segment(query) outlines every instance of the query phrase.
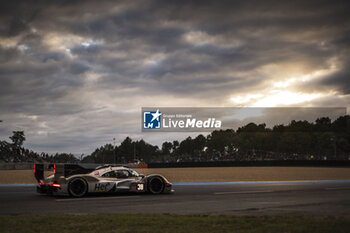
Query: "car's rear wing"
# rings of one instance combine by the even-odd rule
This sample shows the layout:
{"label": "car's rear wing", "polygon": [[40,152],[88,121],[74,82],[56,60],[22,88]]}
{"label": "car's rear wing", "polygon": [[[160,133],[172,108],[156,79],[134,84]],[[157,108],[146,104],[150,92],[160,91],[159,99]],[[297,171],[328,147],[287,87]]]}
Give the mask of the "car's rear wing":
{"label": "car's rear wing", "polygon": [[[86,168],[80,165],[76,164],[47,164],[47,169],[53,168],[54,172],[54,176],[58,178],[63,176],[64,177],[68,177],[77,174],[84,174],[89,173],[95,170],[94,168]],[[44,164],[34,164],[34,173],[35,177],[37,180],[39,182],[44,179],[44,171],[45,169]]]}
{"label": "car's rear wing", "polygon": [[44,177],[44,164],[34,164],[34,175],[37,181],[40,182],[40,179],[41,181]]}

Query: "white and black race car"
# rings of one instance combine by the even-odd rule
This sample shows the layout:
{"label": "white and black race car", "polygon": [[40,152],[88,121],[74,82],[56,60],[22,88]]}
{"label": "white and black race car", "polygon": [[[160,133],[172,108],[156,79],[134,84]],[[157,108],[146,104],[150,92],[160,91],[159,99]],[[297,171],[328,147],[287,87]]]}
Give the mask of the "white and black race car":
{"label": "white and black race car", "polygon": [[125,166],[110,166],[112,165],[101,166],[94,169],[90,169],[76,164],[53,164],[54,173],[44,178],[44,164],[34,164],[34,171],[35,177],[38,181],[37,192],[51,194],[68,194],[73,197],[82,197],[89,193],[114,193],[125,192],[146,193],[157,194],[174,192],[172,185],[163,175],[155,174],[145,176]]}

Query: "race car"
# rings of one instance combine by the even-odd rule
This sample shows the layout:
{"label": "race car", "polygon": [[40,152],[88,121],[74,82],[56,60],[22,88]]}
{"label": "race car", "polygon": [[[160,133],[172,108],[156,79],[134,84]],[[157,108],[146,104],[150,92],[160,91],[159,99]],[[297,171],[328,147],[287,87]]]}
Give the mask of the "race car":
{"label": "race car", "polygon": [[44,164],[34,164],[34,175],[38,182],[37,192],[49,194],[67,194],[73,197],[82,197],[89,193],[119,193],[123,192],[146,193],[156,194],[169,193],[173,193],[172,185],[163,175],[155,174],[145,176],[125,166],[106,165],[98,167],[94,169],[83,167],[82,165],[72,164],[57,164],[49,165],[49,167],[53,167],[54,173],[44,178]]}

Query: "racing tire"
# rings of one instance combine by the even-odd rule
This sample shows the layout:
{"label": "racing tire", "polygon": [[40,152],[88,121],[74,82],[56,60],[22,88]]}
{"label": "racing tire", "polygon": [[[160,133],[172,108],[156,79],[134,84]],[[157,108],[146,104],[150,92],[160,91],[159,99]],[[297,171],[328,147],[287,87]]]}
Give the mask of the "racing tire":
{"label": "racing tire", "polygon": [[77,178],[73,178],[70,182],[69,180],[68,187],[68,192],[70,196],[75,197],[77,198],[82,197],[86,195],[88,191],[88,184],[86,180],[80,177],[75,177]]}
{"label": "racing tire", "polygon": [[153,176],[148,179],[148,192],[152,194],[159,194],[163,192],[165,187],[165,183],[163,179],[159,176]]}

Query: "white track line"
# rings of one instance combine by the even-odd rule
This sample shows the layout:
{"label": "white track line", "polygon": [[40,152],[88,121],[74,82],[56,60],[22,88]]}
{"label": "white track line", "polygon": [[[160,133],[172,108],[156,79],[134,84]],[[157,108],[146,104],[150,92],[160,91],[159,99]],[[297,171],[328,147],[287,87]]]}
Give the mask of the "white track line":
{"label": "white track line", "polygon": [[104,200],[108,200],[119,199],[123,199],[136,198],[140,196],[119,196],[117,197],[104,197],[92,198],[94,197],[88,198],[77,198],[61,199],[56,199],[56,202],[61,202],[78,201],[87,201]]}
{"label": "white track line", "polygon": [[350,188],[348,187],[332,187],[334,188],[330,187],[332,188],[324,188],[327,190],[350,190]]}
{"label": "white track line", "polygon": [[247,194],[262,193],[270,193],[274,191],[271,190],[266,190],[262,191],[243,191],[227,192],[215,192],[214,195],[218,195],[233,194]]}

